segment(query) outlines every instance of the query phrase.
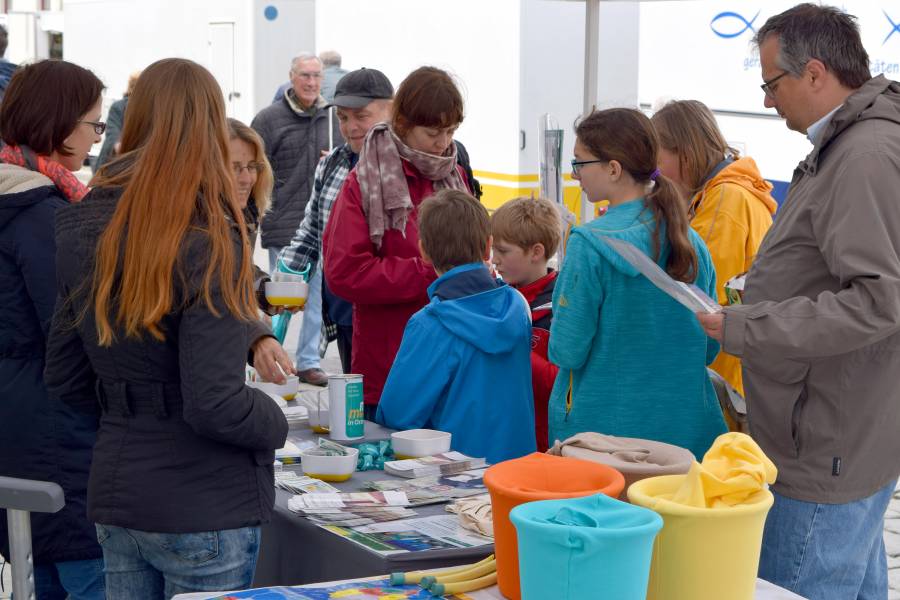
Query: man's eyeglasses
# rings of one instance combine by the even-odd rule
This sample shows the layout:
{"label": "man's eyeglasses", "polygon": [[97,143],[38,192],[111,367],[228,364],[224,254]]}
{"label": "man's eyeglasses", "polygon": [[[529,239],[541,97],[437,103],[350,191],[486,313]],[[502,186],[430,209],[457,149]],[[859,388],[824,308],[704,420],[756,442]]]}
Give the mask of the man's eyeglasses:
{"label": "man's eyeglasses", "polygon": [[240,176],[243,171],[246,170],[251,174],[259,174],[262,170],[263,167],[261,163],[254,162],[250,162],[244,165],[238,162],[233,162],[232,167],[233,171],[236,176]]}
{"label": "man's eyeglasses", "polygon": [[98,122],[82,120],[78,122],[87,124],[92,126],[95,134],[99,135],[103,135],[108,125],[104,122]]}
{"label": "man's eyeglasses", "polygon": [[576,159],[571,159],[572,175],[579,175],[580,167],[584,165],[590,164],[607,162],[608,161],[598,159],[594,160],[579,161]]}
{"label": "man's eyeglasses", "polygon": [[301,79],[320,79],[324,76],[322,72],[303,72],[293,71],[295,76]]}
{"label": "man's eyeglasses", "polygon": [[775,99],[775,91],[777,86],[773,88],[773,85],[780,79],[790,73],[787,71],[782,71],[782,73],[775,77],[765,82],[760,86],[765,95],[772,99]]}

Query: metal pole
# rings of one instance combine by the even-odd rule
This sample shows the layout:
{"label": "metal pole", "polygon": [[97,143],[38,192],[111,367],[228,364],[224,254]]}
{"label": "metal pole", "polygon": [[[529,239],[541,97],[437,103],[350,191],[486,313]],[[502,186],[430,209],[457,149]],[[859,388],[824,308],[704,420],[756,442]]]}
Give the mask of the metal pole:
{"label": "metal pole", "polygon": [[[584,72],[583,116],[587,116],[596,107],[598,98],[600,15],[600,0],[585,0],[585,39]],[[593,219],[594,213],[594,207],[582,191],[580,222],[585,223]]]}
{"label": "metal pole", "polygon": [[31,540],[30,512],[21,510],[7,509],[7,516],[10,546],[10,560],[12,571],[12,589],[14,598],[18,599],[35,600],[34,579]]}
{"label": "metal pole", "polygon": [[597,104],[598,98],[599,52],[600,20],[600,0],[586,0],[585,7],[585,44],[584,77],[583,115],[589,114]]}

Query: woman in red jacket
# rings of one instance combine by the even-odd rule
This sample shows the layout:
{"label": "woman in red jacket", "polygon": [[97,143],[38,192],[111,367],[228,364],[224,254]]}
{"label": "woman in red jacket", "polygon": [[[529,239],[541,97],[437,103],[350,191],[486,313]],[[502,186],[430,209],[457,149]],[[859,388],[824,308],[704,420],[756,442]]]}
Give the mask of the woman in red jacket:
{"label": "woman in red jacket", "polygon": [[427,302],[426,288],[436,277],[433,267],[422,259],[418,247],[417,209],[423,200],[442,187],[468,191],[464,172],[458,166],[453,134],[463,119],[463,100],[454,82],[446,72],[432,67],[421,67],[410,74],[401,84],[393,101],[391,124],[377,124],[368,135],[355,168],[349,175],[336,201],[323,240],[324,273],[329,289],[353,304],[352,371],[363,375],[366,418],[372,420],[386,378],[396,354],[408,319]]}

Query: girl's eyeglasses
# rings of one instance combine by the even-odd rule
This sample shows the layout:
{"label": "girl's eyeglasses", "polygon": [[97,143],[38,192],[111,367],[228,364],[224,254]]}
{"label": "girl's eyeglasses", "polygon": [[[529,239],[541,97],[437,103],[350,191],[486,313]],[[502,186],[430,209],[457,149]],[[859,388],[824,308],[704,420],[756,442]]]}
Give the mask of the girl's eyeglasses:
{"label": "girl's eyeglasses", "polygon": [[103,135],[108,125],[104,122],[98,122],[83,120],[78,122],[82,123],[87,124],[92,126],[95,134],[99,135]]}
{"label": "girl's eyeglasses", "polygon": [[571,159],[572,175],[578,175],[581,166],[589,164],[600,163],[607,161],[597,159],[593,160],[579,161],[576,159]]}

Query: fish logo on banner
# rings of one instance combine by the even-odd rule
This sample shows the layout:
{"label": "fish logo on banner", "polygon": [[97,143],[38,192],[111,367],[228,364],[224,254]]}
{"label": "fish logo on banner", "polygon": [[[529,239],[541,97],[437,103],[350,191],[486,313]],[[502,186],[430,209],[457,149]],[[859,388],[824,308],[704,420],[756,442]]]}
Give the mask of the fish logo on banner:
{"label": "fish logo on banner", "polygon": [[882,10],[883,14],[890,24],[892,28],[887,35],[883,41],[883,45],[896,33],[900,32],[900,22],[895,23],[889,14],[883,9]]}
{"label": "fish logo on banner", "polygon": [[[711,30],[718,36],[726,39],[735,38],[748,31],[755,33],[754,23],[760,14],[760,10],[749,20],[739,13],[731,11],[725,11],[714,16],[710,23]],[[742,24],[744,28],[736,29],[741,26]]]}

